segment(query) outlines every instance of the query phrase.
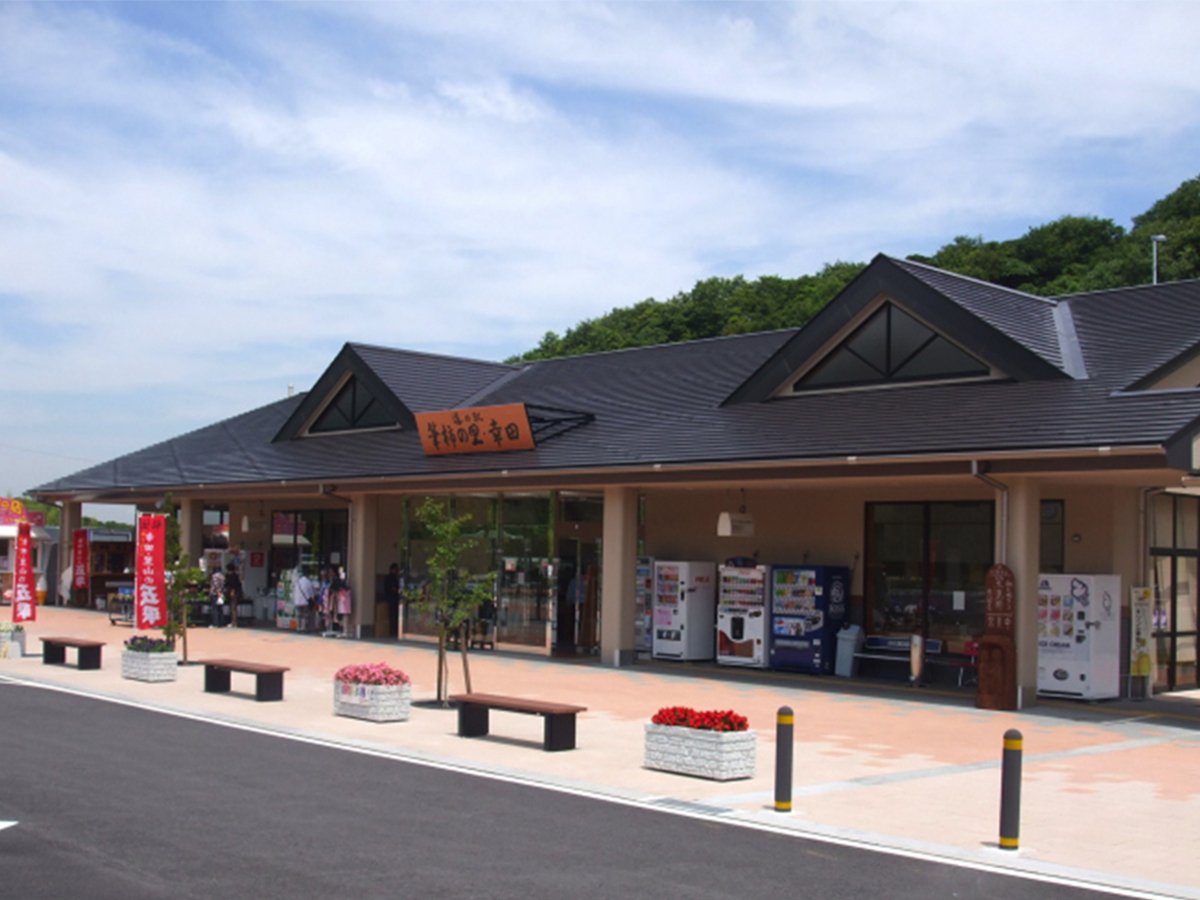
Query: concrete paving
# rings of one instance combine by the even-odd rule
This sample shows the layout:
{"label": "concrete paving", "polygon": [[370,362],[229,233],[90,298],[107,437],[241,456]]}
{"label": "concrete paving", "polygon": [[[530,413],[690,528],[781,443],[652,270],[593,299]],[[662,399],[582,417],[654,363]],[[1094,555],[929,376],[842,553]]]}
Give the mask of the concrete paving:
{"label": "concrete paving", "polygon": [[[491,737],[480,739],[457,738],[455,713],[418,703],[406,723],[376,724],[332,715],[332,674],[348,663],[386,662],[411,674],[416,701],[433,699],[436,652],[428,643],[339,640],[258,628],[194,629],[189,632],[189,658],[228,657],[290,666],[283,703],[255,703],[252,677],[234,675],[233,695],[204,694],[202,666],[183,666],[175,683],[148,684],[120,679],[120,650],[131,629],[112,625],[102,613],[44,607],[28,628],[27,659],[0,659],[0,676],[334,744],[698,815],[979,866],[1003,867],[1148,895],[1200,897],[1200,880],[1190,842],[1200,830],[1200,696],[1181,694],[1149,701],[1082,704],[1051,702],[1016,714],[975,710],[970,693],[823,678],[656,663],[615,670],[587,661],[561,661],[512,652],[472,652],[470,659],[474,690],[577,703],[589,708],[578,720],[578,750],[551,754],[542,752],[540,718],[493,712]],[[643,726],[658,708],[671,705],[734,710],[748,717],[758,736],[758,772],[754,779],[717,783],[643,769]],[[1020,729],[1026,740],[1020,852],[997,850],[1000,741],[1008,728]],[[775,711],[785,704],[795,709],[794,811],[789,815],[772,811]],[[108,640],[101,671],[42,665],[38,636],[55,634]],[[451,656],[452,691],[463,689],[461,664]]]}

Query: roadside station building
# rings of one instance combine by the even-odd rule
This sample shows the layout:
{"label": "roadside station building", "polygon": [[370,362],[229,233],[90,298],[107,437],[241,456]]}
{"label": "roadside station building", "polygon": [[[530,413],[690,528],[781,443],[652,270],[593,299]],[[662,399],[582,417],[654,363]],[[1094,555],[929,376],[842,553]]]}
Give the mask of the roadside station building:
{"label": "roadside station building", "polygon": [[[63,504],[67,542],[83,501],[150,505],[170,491],[180,503],[184,540],[193,560],[201,555],[207,516],[228,524],[228,545],[242,550],[248,592],[266,589],[299,561],[346,567],[355,598],[351,627],[359,634],[374,633],[381,580],[392,562],[419,579],[429,544],[412,512],[428,494],[452,498],[456,513],[471,513],[480,539],[472,569],[497,572],[498,641],[546,650],[555,644],[594,647],[608,666],[635,660],[635,572],[639,554],[662,559],[826,564],[851,568],[850,617],[872,634],[923,634],[959,648],[984,632],[984,575],[994,562],[1006,562],[1015,575],[1017,675],[1027,705],[1037,690],[1038,572],[1119,574],[1127,616],[1130,586],[1156,589],[1157,689],[1195,687],[1200,504],[1191,480],[1200,468],[1200,281],[1166,284],[1046,299],[881,255],[805,328],[509,365],[347,343],[311,390],[43,485],[32,493]],[[753,536],[718,537],[718,517],[734,510],[754,519]],[[407,635],[428,629],[411,609],[399,627]],[[589,573],[589,591],[570,590],[569,581]],[[569,602],[578,631],[563,629]]]}

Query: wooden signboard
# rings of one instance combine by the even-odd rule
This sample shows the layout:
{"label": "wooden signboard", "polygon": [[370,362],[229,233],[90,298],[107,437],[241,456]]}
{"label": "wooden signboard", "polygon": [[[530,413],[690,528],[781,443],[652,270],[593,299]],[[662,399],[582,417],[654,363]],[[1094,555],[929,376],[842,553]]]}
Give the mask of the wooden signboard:
{"label": "wooden signboard", "polygon": [[468,408],[415,414],[423,449],[426,455],[435,455],[532,449],[536,446],[524,404],[511,404],[496,406]]}
{"label": "wooden signboard", "polygon": [[988,571],[985,584],[986,618],[985,635],[979,642],[979,674],[975,705],[980,709],[1011,710],[1016,709],[1016,656],[1015,641],[1016,587],[1014,574],[1005,564],[996,564]]}

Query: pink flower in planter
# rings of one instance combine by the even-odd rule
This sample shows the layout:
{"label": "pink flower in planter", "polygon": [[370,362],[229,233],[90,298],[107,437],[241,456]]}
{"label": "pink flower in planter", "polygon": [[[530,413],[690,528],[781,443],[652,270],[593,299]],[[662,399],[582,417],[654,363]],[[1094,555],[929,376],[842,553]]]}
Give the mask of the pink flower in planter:
{"label": "pink flower in planter", "polygon": [[377,664],[369,664],[349,665],[340,669],[334,676],[336,681],[354,684],[381,685],[395,686],[412,683],[410,677],[400,670],[392,668],[381,662]]}

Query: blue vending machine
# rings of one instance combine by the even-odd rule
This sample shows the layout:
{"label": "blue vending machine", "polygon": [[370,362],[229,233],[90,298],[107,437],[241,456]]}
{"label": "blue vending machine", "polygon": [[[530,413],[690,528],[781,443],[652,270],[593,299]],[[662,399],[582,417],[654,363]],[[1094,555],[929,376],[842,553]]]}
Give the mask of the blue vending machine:
{"label": "blue vending machine", "polygon": [[838,633],[845,619],[849,584],[849,569],[842,567],[812,566],[773,566],[770,571],[769,601],[770,605],[770,635],[769,666],[773,669],[797,670],[818,674],[831,674],[834,670]]}

